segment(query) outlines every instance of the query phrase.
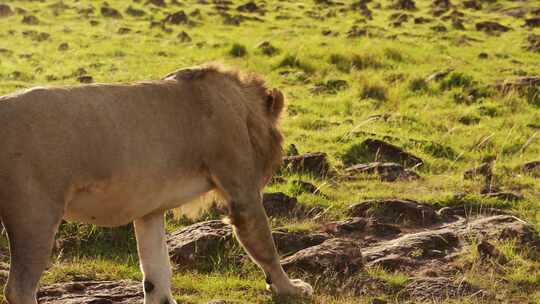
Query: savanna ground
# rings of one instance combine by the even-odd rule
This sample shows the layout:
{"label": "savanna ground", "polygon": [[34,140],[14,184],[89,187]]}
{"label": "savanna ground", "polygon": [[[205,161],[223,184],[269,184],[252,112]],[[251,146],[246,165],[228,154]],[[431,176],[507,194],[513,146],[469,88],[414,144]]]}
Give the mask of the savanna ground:
{"label": "savanna ground", "polygon": [[[344,179],[284,173],[266,191],[280,191],[296,197],[302,205],[325,207],[325,216],[316,220],[294,220],[278,217],[272,219],[273,227],[299,231],[316,229],[322,222],[345,218],[347,207],[354,203],[373,198],[405,198],[444,206],[459,197],[467,203],[506,209],[540,229],[540,179],[516,169],[525,163],[540,159],[540,89],[532,87],[502,92],[495,85],[503,80],[540,75],[540,35],[538,24],[525,25],[526,20],[540,17],[540,4],[536,1],[479,0],[473,1],[452,0],[446,11],[444,1],[345,1],[256,1],[255,12],[239,12],[237,7],[247,1],[163,1],[120,1],[58,1],[0,0],[10,8],[0,10],[0,95],[39,85],[76,84],[80,82],[121,82],[159,78],[176,69],[216,60],[265,75],[270,84],[283,90],[288,99],[288,108],[282,123],[287,148],[293,143],[299,153],[323,151],[339,174],[349,165],[362,161],[353,148],[367,138],[383,139],[421,158],[424,163],[411,169],[422,177],[412,181],[385,182],[377,178]],[[61,226],[60,237],[85,240],[56,253],[41,285],[84,278],[113,280],[126,278],[141,280],[134,237],[130,228],[107,229],[71,224]],[[466,266],[460,278],[491,293],[502,295],[498,300],[509,303],[540,303],[540,263],[537,252],[515,247],[511,240],[494,244],[512,260],[504,265],[482,265],[474,246],[463,250],[458,257]],[[264,291],[264,279],[255,267],[248,263],[233,267],[216,259],[209,267],[175,272],[173,280],[174,291],[180,303],[202,303],[214,299],[252,303],[281,303]],[[409,281],[408,273],[367,269],[360,275],[378,278],[390,287],[375,294],[362,296],[330,291],[318,285],[314,303],[366,303],[375,297],[395,303],[397,294]],[[491,187],[522,194],[524,198],[516,202],[480,195],[486,185],[483,178],[463,179],[464,171],[487,161],[493,164]],[[510,28],[507,32],[477,30],[476,24],[483,21],[494,21]],[[298,186],[299,179],[317,186],[315,193]],[[473,303],[480,300],[468,298],[441,300],[450,303]],[[184,225],[185,221],[171,219],[167,224],[170,231]],[[451,70],[437,79],[427,79],[431,74]],[[443,9],[440,15],[434,13],[433,2]],[[4,236],[0,243],[5,253],[7,246]]]}

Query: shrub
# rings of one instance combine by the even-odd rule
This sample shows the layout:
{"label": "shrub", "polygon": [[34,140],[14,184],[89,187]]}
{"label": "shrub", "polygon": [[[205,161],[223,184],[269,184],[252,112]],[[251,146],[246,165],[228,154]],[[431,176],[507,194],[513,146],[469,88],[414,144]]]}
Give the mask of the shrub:
{"label": "shrub", "polygon": [[229,52],[229,54],[235,57],[243,57],[247,55],[247,51],[246,47],[240,44],[236,43],[234,43]]}

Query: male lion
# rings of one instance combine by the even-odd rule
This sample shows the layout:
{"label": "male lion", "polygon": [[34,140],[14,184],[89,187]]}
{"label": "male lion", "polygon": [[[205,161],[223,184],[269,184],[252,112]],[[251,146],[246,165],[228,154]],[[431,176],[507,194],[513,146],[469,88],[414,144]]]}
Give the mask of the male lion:
{"label": "male lion", "polygon": [[302,280],[290,280],[280,265],[261,198],[261,191],[280,161],[282,137],[277,127],[279,117],[284,105],[284,97],[280,91],[267,89],[259,76],[247,75],[212,64],[170,73],[164,80],[120,84],[99,84],[69,87],[36,88],[0,98],[0,215],[8,234],[11,254],[11,267],[4,295],[10,304],[36,304],[36,292],[38,281],[48,262],[55,233],[62,219],[110,227],[134,222],[141,267],[144,274],[144,304],[176,303],[171,294],[171,271],[164,231],[164,211],[178,207],[214,189],[225,199],[236,236],[249,254],[265,273],[269,288],[277,294],[312,295],[312,287]]}

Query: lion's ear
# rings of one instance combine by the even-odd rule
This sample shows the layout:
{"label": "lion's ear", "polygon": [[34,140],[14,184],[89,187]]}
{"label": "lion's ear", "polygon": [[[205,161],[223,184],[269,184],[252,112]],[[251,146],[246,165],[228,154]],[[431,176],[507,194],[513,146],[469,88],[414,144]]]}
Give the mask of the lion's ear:
{"label": "lion's ear", "polygon": [[268,92],[267,97],[266,104],[268,112],[271,116],[274,119],[278,119],[284,107],[284,96],[282,92],[277,89],[273,89]]}

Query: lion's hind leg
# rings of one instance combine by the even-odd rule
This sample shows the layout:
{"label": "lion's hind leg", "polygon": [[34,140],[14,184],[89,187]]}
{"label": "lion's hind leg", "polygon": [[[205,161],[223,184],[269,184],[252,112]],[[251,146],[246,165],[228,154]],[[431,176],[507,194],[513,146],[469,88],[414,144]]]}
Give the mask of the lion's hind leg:
{"label": "lion's hind leg", "polygon": [[257,179],[236,177],[232,176],[228,174],[229,170],[224,170],[221,175],[219,168],[214,170],[212,173],[213,180],[223,193],[227,200],[229,211],[229,215],[236,237],[243,246],[253,260],[265,273],[268,286],[274,293],[285,295],[311,296],[313,292],[312,286],[300,280],[291,280],[283,270],[272,236],[270,226],[262,202],[262,198],[256,182]]}
{"label": "lion's hind leg", "polygon": [[11,261],[9,274],[5,290],[5,296],[9,304],[37,304],[36,295],[39,280],[49,261],[55,234],[62,218],[62,209],[57,202],[53,202],[39,196],[24,195],[24,199],[14,200],[9,204],[10,208],[3,208],[3,221],[9,238]]}

